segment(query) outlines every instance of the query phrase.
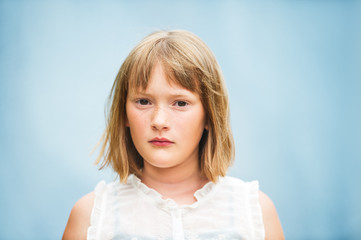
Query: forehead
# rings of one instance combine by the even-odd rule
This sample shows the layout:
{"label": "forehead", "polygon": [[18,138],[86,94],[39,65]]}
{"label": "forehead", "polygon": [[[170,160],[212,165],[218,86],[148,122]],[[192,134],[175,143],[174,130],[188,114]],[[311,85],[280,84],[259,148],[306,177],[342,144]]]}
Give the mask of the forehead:
{"label": "forehead", "polygon": [[187,76],[176,77],[177,73],[169,67],[165,67],[161,62],[156,62],[152,67],[148,75],[144,75],[143,79],[137,78],[133,78],[129,83],[129,93],[144,93],[151,92],[170,91],[174,95],[182,95],[191,93],[198,95],[198,85],[193,77]]}
{"label": "forehead", "polygon": [[179,85],[172,82],[164,82],[163,80],[155,79],[151,79],[148,85],[145,89],[141,88],[135,89],[127,95],[139,95],[153,97],[176,97],[199,98],[199,97],[198,93],[194,92],[191,91]]}

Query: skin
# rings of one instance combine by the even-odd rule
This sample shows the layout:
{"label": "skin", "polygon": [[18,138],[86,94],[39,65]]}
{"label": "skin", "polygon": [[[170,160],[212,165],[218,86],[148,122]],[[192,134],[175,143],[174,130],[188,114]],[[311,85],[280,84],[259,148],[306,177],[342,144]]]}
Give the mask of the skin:
{"label": "skin", "polygon": [[[90,225],[90,218],[95,196],[93,192],[86,195],[79,200],[74,206],[70,214],[69,219],[64,232],[62,240],[86,240],[87,236],[87,230]],[[265,239],[268,240],[281,240],[285,239],[284,236],[280,221],[277,214],[276,209],[272,201],[267,195],[260,191],[259,195],[259,199],[262,210],[263,220],[266,234]]]}
{"label": "skin", "polygon": [[[141,178],[142,182],[162,194],[164,198],[171,198],[181,204],[189,204],[195,201],[193,193],[208,181],[201,176],[198,164],[198,152],[199,142],[206,127],[205,112],[199,96],[195,93],[183,88],[175,83],[168,81],[164,72],[162,65],[156,64],[153,69],[147,88],[144,90],[140,89],[129,93],[126,105],[127,121],[135,147],[144,160],[144,166]],[[157,141],[157,139],[163,139],[164,141]]]}
{"label": "skin", "polygon": [[91,213],[94,203],[95,196],[94,192],[91,192],[79,199],[74,206],[71,211],[65,230],[62,239],[65,240],[75,240],[77,239],[82,240],[86,240],[87,236],[87,230],[90,225],[90,219]]}
{"label": "skin", "polygon": [[[143,183],[159,192],[165,199],[170,198],[180,204],[190,204],[195,202],[194,193],[209,181],[201,176],[198,164],[198,145],[203,132],[206,127],[205,112],[198,95],[171,82],[166,79],[162,65],[156,64],[152,71],[147,89],[130,92],[126,103],[127,115],[127,125],[130,129],[133,141],[138,151],[144,159],[144,167],[141,179]],[[90,193],[79,200],[73,207],[63,236],[63,240],[78,239],[86,239],[87,230],[90,225],[90,217],[95,198],[94,193]],[[269,197],[260,191],[259,198],[262,210],[266,235],[266,239],[284,239],[282,228],[274,205]]]}

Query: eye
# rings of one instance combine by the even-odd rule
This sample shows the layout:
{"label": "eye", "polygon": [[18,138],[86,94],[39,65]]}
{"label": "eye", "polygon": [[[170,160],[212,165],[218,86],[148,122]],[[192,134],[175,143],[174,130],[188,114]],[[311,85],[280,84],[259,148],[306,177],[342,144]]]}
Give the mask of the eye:
{"label": "eye", "polygon": [[175,104],[175,106],[182,107],[184,107],[188,105],[189,104],[185,101],[176,101]]}
{"label": "eye", "polygon": [[140,105],[149,105],[150,103],[150,101],[146,99],[138,99],[136,102]]}

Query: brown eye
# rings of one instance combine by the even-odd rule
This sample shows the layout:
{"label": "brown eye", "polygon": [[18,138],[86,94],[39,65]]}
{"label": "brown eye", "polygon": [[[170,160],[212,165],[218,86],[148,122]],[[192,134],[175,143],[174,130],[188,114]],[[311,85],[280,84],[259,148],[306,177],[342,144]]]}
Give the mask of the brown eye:
{"label": "brown eye", "polygon": [[149,100],[145,99],[141,99],[137,100],[137,103],[141,105],[146,105],[150,104]]}
{"label": "brown eye", "polygon": [[184,101],[178,101],[174,104],[179,107],[184,107],[188,105],[188,103]]}

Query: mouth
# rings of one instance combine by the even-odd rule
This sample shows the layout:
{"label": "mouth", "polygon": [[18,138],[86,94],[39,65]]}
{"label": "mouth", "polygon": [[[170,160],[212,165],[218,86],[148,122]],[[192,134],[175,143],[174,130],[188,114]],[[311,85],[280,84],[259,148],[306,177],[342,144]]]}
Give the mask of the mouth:
{"label": "mouth", "polygon": [[157,146],[168,146],[174,144],[174,142],[168,139],[164,138],[158,138],[156,137],[149,141],[152,145]]}

